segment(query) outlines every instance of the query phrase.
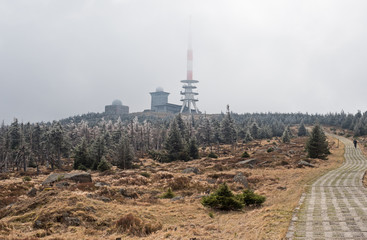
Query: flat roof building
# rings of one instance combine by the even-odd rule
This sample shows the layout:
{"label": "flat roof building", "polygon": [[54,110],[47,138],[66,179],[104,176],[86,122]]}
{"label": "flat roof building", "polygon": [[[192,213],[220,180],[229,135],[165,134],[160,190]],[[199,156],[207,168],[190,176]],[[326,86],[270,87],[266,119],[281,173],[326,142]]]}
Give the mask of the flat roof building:
{"label": "flat roof building", "polygon": [[168,95],[171,93],[165,92],[164,92],[163,88],[159,87],[158,87],[155,92],[152,92],[150,93],[151,97],[151,111],[158,112],[175,113],[179,113],[181,109],[181,105],[179,105],[168,103]]}

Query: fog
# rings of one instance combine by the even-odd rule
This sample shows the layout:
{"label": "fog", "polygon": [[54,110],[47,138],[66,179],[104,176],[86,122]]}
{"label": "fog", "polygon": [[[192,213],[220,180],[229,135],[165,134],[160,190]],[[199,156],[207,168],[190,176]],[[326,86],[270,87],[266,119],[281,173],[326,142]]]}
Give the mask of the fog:
{"label": "fog", "polygon": [[180,104],[181,80],[186,78],[186,58],[190,15],[192,19],[192,40],[194,64],[194,79],[201,81],[197,84],[199,95],[198,107],[204,113],[220,113],[229,104],[232,111],[239,113],[250,112],[298,112],[323,113],[344,111],[354,113],[358,110],[366,111],[367,61],[367,17],[365,13],[367,2],[350,0],[266,1],[164,0],[118,0],[94,1],[66,0],[58,1],[36,0],[0,0],[0,120],[10,123],[15,116],[23,122],[50,121],[90,112],[103,112],[105,106],[117,98],[130,107],[130,112],[139,112],[150,108],[150,92],[159,87],[170,93],[169,102]]}

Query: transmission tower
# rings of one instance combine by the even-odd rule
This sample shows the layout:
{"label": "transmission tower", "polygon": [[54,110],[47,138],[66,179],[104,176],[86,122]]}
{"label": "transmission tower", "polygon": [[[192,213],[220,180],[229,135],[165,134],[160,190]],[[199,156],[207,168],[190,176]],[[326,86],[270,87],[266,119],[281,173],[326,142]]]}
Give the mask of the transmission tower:
{"label": "transmission tower", "polygon": [[192,91],[197,88],[194,84],[200,82],[197,80],[193,80],[193,54],[191,40],[191,16],[190,18],[189,37],[188,41],[187,60],[187,79],[185,80],[181,80],[182,83],[184,83],[183,87],[184,91],[179,92],[184,97],[180,100],[183,101],[183,102],[180,113],[188,111],[191,115],[192,111],[192,107],[195,109],[193,109],[196,113],[200,113],[195,103],[199,100],[194,98],[199,93]]}

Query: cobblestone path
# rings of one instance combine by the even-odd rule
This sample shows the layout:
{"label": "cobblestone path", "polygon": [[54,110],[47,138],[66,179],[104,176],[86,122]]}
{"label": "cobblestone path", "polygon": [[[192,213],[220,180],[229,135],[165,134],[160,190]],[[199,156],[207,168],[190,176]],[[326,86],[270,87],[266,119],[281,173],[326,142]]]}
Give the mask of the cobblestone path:
{"label": "cobblestone path", "polygon": [[367,160],[358,148],[356,150],[351,141],[344,138],[339,138],[345,145],[345,163],[339,168],[329,172],[312,184],[310,191],[302,196],[301,201],[301,206],[293,218],[287,234],[286,239],[367,239],[367,190],[363,187],[362,180],[364,173],[367,168]]}

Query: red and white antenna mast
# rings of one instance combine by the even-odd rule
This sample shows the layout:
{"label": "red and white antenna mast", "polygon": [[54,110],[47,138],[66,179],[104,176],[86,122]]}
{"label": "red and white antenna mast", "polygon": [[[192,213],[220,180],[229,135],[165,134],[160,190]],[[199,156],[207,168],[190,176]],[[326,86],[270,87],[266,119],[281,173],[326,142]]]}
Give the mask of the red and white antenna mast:
{"label": "red and white antenna mast", "polygon": [[193,109],[196,113],[200,113],[196,105],[197,99],[195,99],[195,95],[198,95],[198,93],[193,91],[197,87],[192,84],[200,82],[197,80],[193,80],[193,55],[191,37],[191,17],[190,15],[189,30],[188,48],[187,53],[187,79],[185,80],[181,80],[182,83],[184,83],[183,87],[184,91],[181,91],[181,95],[184,97],[180,100],[183,101],[183,104],[180,112],[187,112],[192,113],[192,109],[191,105],[195,108]]}
{"label": "red and white antenna mast", "polygon": [[191,25],[191,17],[190,15],[189,26],[189,31],[188,42],[187,59],[187,80],[193,80],[193,55],[192,46]]}

